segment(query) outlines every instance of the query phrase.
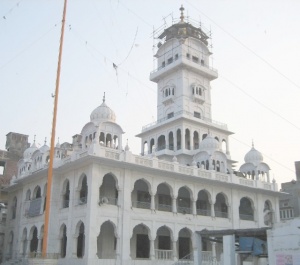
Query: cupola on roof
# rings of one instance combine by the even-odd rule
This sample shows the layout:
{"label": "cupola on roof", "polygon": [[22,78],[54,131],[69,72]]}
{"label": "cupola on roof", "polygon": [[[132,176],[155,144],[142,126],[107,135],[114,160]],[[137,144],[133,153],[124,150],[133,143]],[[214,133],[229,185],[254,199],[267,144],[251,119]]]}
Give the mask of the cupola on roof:
{"label": "cupola on roof", "polygon": [[219,150],[219,142],[214,138],[210,135],[208,134],[206,138],[200,143],[199,148],[200,151],[212,151]]}
{"label": "cupola on roof", "polygon": [[28,148],[24,151],[23,156],[24,159],[30,159],[32,154],[37,150],[38,150],[38,149],[35,143],[35,139],[33,143],[29,148]]}
{"label": "cupola on roof", "polygon": [[47,153],[45,152],[49,151],[50,147],[49,149],[49,145],[48,147],[46,143],[46,139],[45,137],[44,145],[41,147],[40,147],[39,151],[42,153]]}
{"label": "cupola on roof", "polygon": [[244,160],[247,164],[248,163],[258,164],[263,161],[263,157],[261,153],[257,150],[254,148],[254,144],[252,144],[252,147],[250,151],[245,155]]}
{"label": "cupola on roof", "polygon": [[105,100],[105,92],[103,98],[103,102],[100,106],[93,110],[93,111],[90,116],[91,123],[92,122],[97,123],[109,121],[111,122],[115,122],[116,120],[116,116],[113,110],[106,105]]}

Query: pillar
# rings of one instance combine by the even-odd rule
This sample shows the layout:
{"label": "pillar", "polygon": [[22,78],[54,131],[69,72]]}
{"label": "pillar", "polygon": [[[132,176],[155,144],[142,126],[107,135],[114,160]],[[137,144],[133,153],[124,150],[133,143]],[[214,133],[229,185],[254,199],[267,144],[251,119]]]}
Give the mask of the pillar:
{"label": "pillar", "polygon": [[198,200],[193,200],[192,203],[192,212],[195,217],[197,215],[196,202]]}
{"label": "pillar", "polygon": [[78,235],[76,234],[77,235],[73,235],[73,240],[72,244],[73,242],[72,256],[73,258],[77,258],[77,249]]}
{"label": "pillar", "polygon": [[151,238],[150,241],[150,258],[151,260],[155,260],[155,254],[154,243],[154,239]]}
{"label": "pillar", "polygon": [[214,217],[215,217],[215,212],[214,207],[215,201],[210,200],[212,201],[210,201],[211,207],[211,216]]}
{"label": "pillar", "polygon": [[177,132],[176,129],[174,133],[173,131],[173,135],[174,147],[174,152],[178,150],[177,141]]}
{"label": "pillar", "polygon": [[155,210],[155,194],[154,193],[150,193],[151,197],[151,204],[150,208],[153,213]]}
{"label": "pillar", "polygon": [[178,259],[177,256],[177,240],[175,239],[173,239],[172,243],[173,247],[172,256],[173,256],[173,260],[176,261]]}
{"label": "pillar", "polygon": [[172,198],[172,211],[173,213],[177,213],[177,198],[178,197],[174,196]]}
{"label": "pillar", "polygon": [[224,265],[236,265],[235,252],[235,236],[233,235],[225,235],[227,236],[223,236],[223,253]]}

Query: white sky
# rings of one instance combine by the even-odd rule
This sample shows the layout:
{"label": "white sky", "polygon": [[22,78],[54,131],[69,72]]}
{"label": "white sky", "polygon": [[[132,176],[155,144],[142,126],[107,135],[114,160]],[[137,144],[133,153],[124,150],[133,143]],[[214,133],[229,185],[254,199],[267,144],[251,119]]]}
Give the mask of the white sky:
{"label": "white sky", "polygon": [[[118,122],[126,133],[123,138],[123,144],[128,139],[131,150],[136,154],[140,152],[140,139],[135,137],[143,126],[156,120],[156,84],[149,81],[149,74],[154,69],[152,45],[157,42],[152,37],[153,28],[157,29],[165,23],[170,27],[173,17],[178,19],[181,3],[185,8],[185,12],[190,18],[201,22],[205,29],[212,31],[213,67],[218,69],[219,78],[212,82],[212,103],[213,119],[227,124],[230,131],[236,132],[230,139],[230,149],[232,158],[238,161],[237,168],[244,162],[244,155],[250,150],[252,138],[256,149],[263,153],[265,162],[271,167],[271,177],[280,183],[295,179],[294,161],[300,160],[300,24],[300,0],[203,0],[199,1],[155,0],[68,0],[68,6],[60,88],[56,136],[60,138],[60,143],[71,142],[73,134],[80,133],[82,128],[89,120],[90,113],[102,103],[103,92],[106,92],[106,104],[116,112]],[[52,92],[54,95],[63,4],[63,0],[0,0],[0,57],[1,121],[0,150],[5,148],[6,134],[11,131],[28,134],[31,144],[36,134],[36,142],[42,145],[45,137],[50,141],[53,106]],[[119,66],[117,72],[112,66],[112,62]]]}

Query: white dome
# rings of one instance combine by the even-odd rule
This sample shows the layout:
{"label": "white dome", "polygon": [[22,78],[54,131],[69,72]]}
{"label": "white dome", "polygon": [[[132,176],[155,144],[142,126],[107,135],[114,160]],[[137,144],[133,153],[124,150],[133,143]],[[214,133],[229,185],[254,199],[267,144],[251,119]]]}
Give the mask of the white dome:
{"label": "white dome", "polygon": [[24,151],[23,156],[24,159],[30,159],[32,154],[37,150],[39,149],[36,147],[35,141],[31,146]]}
{"label": "white dome", "polygon": [[103,99],[103,103],[98,107],[91,113],[90,118],[91,122],[98,123],[106,121],[115,122],[116,120],[116,116],[113,110],[108,107],[105,102],[105,99]]}
{"label": "white dome", "polygon": [[214,138],[210,135],[206,135],[208,136],[200,143],[199,147],[199,151],[212,151],[219,150],[219,142]]}
{"label": "white dome", "polygon": [[46,145],[46,143],[41,147],[40,147],[39,151],[42,153],[47,153],[45,152],[49,151],[50,147],[49,149],[49,146]]}
{"label": "white dome", "polygon": [[257,165],[258,164],[263,161],[263,157],[261,153],[252,146],[251,150],[245,155],[244,160],[247,163],[252,163]]}

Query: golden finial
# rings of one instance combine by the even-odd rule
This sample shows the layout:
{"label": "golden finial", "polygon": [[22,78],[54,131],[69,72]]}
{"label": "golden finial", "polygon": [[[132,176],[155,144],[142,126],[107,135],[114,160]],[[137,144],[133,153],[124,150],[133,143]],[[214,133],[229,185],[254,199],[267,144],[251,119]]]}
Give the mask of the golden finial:
{"label": "golden finial", "polygon": [[184,8],[182,4],[179,10],[181,11],[181,17],[180,15],[181,22],[184,22],[184,12],[183,14]]}

